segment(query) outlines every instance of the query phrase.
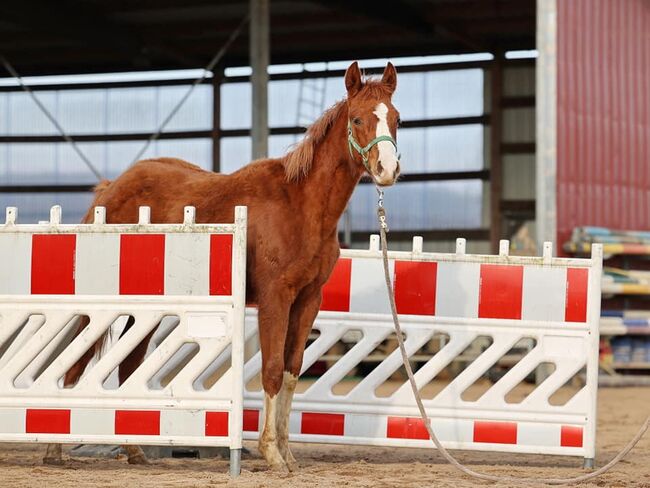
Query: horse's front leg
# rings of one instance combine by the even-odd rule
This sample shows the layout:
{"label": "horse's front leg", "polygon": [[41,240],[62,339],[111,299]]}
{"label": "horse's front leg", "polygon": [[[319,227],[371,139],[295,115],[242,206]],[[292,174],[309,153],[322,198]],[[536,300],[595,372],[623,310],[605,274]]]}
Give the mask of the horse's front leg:
{"label": "horse's front leg", "polygon": [[283,383],[284,357],[284,350],[289,318],[289,311],[294,298],[288,290],[275,290],[267,289],[265,295],[259,299],[258,322],[260,345],[262,356],[262,382],[265,394],[264,411],[264,427],[259,439],[259,450],[272,469],[285,471],[288,469],[285,461],[278,448],[278,431],[277,418],[279,394]]}
{"label": "horse's front leg", "polygon": [[321,285],[315,283],[308,286],[301,291],[291,308],[287,336],[284,351],[284,364],[283,383],[278,398],[277,420],[278,430],[278,448],[290,471],[296,470],[298,465],[290,450],[288,442],[289,430],[289,419],[293,397],[302,365],[304,351],[309,334],[321,304]]}

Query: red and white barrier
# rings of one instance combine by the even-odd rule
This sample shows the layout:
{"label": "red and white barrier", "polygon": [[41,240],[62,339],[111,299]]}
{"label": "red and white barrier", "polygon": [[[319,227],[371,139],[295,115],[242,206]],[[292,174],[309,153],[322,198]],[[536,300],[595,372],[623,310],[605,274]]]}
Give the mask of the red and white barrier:
{"label": "red and white barrier", "polygon": [[[479,337],[489,337],[493,343],[468,363],[467,367],[435,396],[423,400],[436,433],[447,448],[581,456],[588,460],[594,457],[602,252],[596,245],[591,259],[553,258],[550,244],[545,245],[543,257],[509,257],[507,241],[502,242],[500,256],[465,255],[465,240],[458,239],[456,254],[423,253],[421,238],[415,238],[413,252],[389,252],[391,273],[407,351],[410,357],[437,335],[446,334],[449,339],[439,352],[424,360],[414,377],[422,389]],[[334,394],[334,387],[394,332],[390,313],[377,235],[373,237],[369,251],[344,250],[324,293],[322,308],[314,326],[321,334],[306,348],[303,371],[308,369],[350,332],[361,338],[303,393],[296,393],[289,423],[292,441],[395,446],[432,447],[406,380],[389,397],[378,396],[376,390],[403,365],[399,351],[392,352],[346,394]],[[475,401],[462,400],[463,393],[524,338],[536,345]],[[554,364],[556,370],[519,403],[507,402],[505,396],[542,363]],[[261,392],[245,391],[244,438],[255,438],[260,427]],[[587,384],[564,405],[551,405],[548,398],[585,367]],[[244,377],[246,383],[258,373],[262,362],[259,353],[245,364]],[[255,334],[255,310],[248,309],[246,338]]]}
{"label": "red and white barrier", "polygon": [[[223,446],[231,448],[231,473],[238,474],[242,435],[242,392],[246,246],[246,208],[237,207],[234,224],[195,224],[193,207],[186,207],[184,223],[175,225],[149,224],[149,208],[141,207],[138,225],[106,224],[104,210],[97,207],[94,224],[62,225],[59,207],[53,207],[49,224],[16,225],[16,209],[8,208],[6,224],[0,226],[0,252],[9,258],[0,269],[0,370],[0,441]],[[140,341],[166,317],[174,317],[173,326],[140,366],[120,387],[112,379],[119,364],[136,348]],[[105,333],[129,316],[136,322],[128,331],[113,337],[101,358],[90,365],[75,386],[63,389],[63,375]],[[227,370],[209,387],[195,384],[195,379],[228,349]],[[197,350],[189,363],[178,366],[177,353],[189,346]],[[72,341],[72,336],[80,316],[88,316],[91,323]],[[162,370],[169,372],[170,363],[176,366],[163,382],[151,380]]]}
{"label": "red and white barrier", "polygon": [[[242,388],[262,369],[259,352],[242,366],[245,277],[245,215],[240,209],[234,225],[194,225],[193,210],[188,207],[183,225],[149,225],[148,209],[142,209],[138,225],[106,225],[102,209],[97,209],[95,225],[64,226],[56,208],[49,223],[35,226],[15,225],[15,209],[8,210],[7,223],[0,227],[0,252],[12,257],[0,271],[0,415],[0,440],[17,441],[208,445],[227,445],[237,453],[243,438],[256,438],[261,427],[262,392]],[[423,253],[421,238],[415,238],[413,252],[389,252],[390,268],[408,355],[413,356],[423,346],[442,334],[449,338],[439,352],[423,359],[414,379],[422,389],[479,337],[490,337],[491,345],[477,355],[457,377],[424,403],[437,435],[450,448],[594,457],[602,249],[595,244],[591,259],[554,258],[548,243],[542,257],[509,257],[505,240],[498,256],[467,255],[464,240],[458,240],[456,254]],[[334,387],[394,332],[376,235],[367,251],[345,250],[323,292],[322,310],[314,326],[321,334],[305,349],[304,372],[344,337],[355,336],[355,344],[304,392],[296,394],[290,419],[290,434],[293,441],[399,446],[431,447],[406,380],[390,396],[378,396],[377,389],[403,365],[398,351],[391,352],[347,394],[334,393]],[[463,393],[524,338],[535,346],[476,400],[463,400]],[[62,375],[108,329],[116,331],[105,355],[91,366],[74,388],[62,389]],[[114,370],[148,332],[169,315],[175,317],[157,330],[145,362],[118,389]],[[556,369],[519,403],[506,402],[506,395],[541,364],[552,363]],[[548,398],[584,367],[587,384],[564,405],[551,405]],[[92,322],[74,341],[69,341],[77,315],[88,315]],[[256,310],[247,310],[245,339],[256,334]],[[122,336],[117,322],[126,315],[134,316],[136,325]]]}

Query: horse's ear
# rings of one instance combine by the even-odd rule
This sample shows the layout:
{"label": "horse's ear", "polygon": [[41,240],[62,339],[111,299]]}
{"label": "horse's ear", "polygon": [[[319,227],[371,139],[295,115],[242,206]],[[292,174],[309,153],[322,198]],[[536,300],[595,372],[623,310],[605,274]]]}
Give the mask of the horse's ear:
{"label": "horse's ear", "polygon": [[391,93],[395,91],[397,83],[397,74],[396,70],[394,66],[391,62],[388,62],[383,74],[382,78],[382,82],[389,88]]}
{"label": "horse's ear", "polygon": [[361,73],[359,67],[358,62],[354,61],[348,68],[345,74],[345,84],[348,95],[348,97],[352,97],[358,93],[361,89],[362,85]]}

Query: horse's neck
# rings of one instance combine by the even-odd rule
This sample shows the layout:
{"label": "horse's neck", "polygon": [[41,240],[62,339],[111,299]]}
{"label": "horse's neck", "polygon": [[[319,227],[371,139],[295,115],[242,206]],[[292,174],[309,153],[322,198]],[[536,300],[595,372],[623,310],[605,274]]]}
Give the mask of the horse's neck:
{"label": "horse's neck", "polygon": [[312,167],[304,182],[304,192],[307,211],[311,213],[314,220],[321,228],[322,236],[328,236],[335,232],[339,221],[362,174],[362,170],[350,162],[346,138],[346,121],[341,117],[330,129],[321,144],[319,144],[315,152]]}

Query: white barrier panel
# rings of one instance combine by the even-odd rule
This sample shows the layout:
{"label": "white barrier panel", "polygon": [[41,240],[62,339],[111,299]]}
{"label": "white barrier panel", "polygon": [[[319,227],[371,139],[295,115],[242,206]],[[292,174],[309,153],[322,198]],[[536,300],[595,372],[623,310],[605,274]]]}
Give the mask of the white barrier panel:
{"label": "white barrier panel", "polygon": [[[49,224],[16,225],[16,209],[8,208],[6,224],[0,226],[0,252],[6,259],[0,269],[0,441],[225,446],[238,458],[242,439],[242,384],[246,249],[246,207],[237,207],[234,224],[195,224],[193,207],[186,207],[184,224],[149,224],[149,209],[142,206],[138,225],[106,224],[103,208],[97,208],[95,224],[61,225],[60,208],[54,206]],[[171,330],[121,386],[111,380],[120,364],[165,317],[173,317]],[[114,336],[100,359],[91,363],[75,386],[63,388],[63,376],[102,335],[130,316],[135,323],[122,335]],[[229,357],[225,372],[208,387],[195,381],[227,348]],[[81,316],[91,320],[78,336],[71,340]],[[191,360],[177,363],[178,351],[193,350]],[[152,380],[162,370],[168,371],[163,379]]]}
{"label": "white barrier panel", "polygon": [[[594,458],[602,253],[596,245],[591,259],[553,259],[550,244],[546,244],[543,257],[508,257],[508,243],[503,241],[500,256],[465,255],[465,240],[459,239],[456,254],[422,253],[421,238],[415,239],[413,252],[390,252],[390,268],[407,351],[411,356],[437,336],[444,335],[446,344],[432,356],[417,359],[421,364],[414,377],[422,389],[479,337],[492,343],[469,362],[468,366],[434,397],[423,399],[435,432],[447,448],[582,456],[589,459]],[[290,436],[293,441],[420,447],[432,447],[406,380],[389,396],[379,396],[376,390],[403,365],[398,349],[378,361],[378,365],[349,392],[336,394],[333,388],[394,332],[377,238],[373,235],[370,251],[345,250],[324,290],[323,306],[314,326],[321,334],[305,351],[303,373],[343,338],[356,335],[356,343],[304,392],[295,395],[290,421]],[[463,400],[463,393],[522,340],[535,345],[477,400]],[[256,438],[261,421],[262,395],[260,391],[245,391],[244,438]],[[556,369],[523,400],[508,402],[505,396],[540,365],[552,365]],[[564,405],[551,405],[549,397],[582,370],[586,370],[586,385]],[[244,379],[246,384],[260,372],[261,358],[259,353],[245,364]],[[256,333],[256,310],[248,309],[246,338]]]}

